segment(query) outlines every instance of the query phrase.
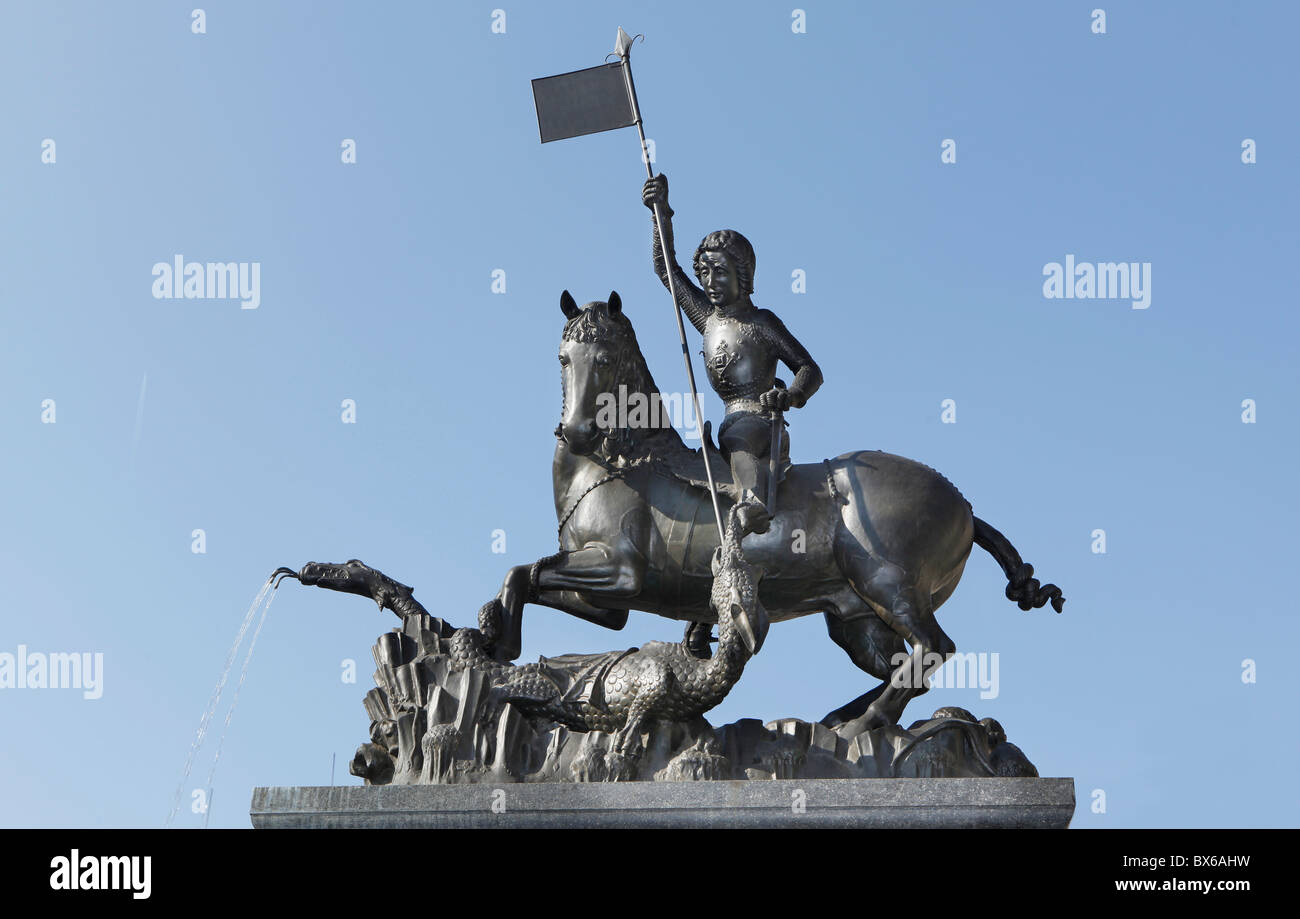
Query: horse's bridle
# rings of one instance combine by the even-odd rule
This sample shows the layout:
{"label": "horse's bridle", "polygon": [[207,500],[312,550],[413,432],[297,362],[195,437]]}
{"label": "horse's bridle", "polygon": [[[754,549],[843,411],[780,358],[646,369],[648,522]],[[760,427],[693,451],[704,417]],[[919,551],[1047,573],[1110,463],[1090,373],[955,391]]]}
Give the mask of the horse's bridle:
{"label": "horse's bridle", "polygon": [[[619,350],[614,369],[614,379],[616,387],[623,371],[630,348],[625,343]],[[567,407],[569,395],[562,376],[562,416],[561,421],[554,430],[554,434],[563,440],[563,416]],[[598,427],[597,429],[601,434],[602,441],[608,441],[612,436],[612,432],[603,430]]]}

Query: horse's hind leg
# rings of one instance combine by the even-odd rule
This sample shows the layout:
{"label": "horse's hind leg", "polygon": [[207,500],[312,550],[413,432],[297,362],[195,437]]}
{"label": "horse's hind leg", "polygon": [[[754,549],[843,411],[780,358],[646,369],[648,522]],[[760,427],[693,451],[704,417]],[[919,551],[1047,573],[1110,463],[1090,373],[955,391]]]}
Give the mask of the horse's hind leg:
{"label": "horse's hind leg", "polygon": [[834,642],[845,650],[855,665],[865,672],[883,681],[880,685],[826,715],[820,722],[832,728],[860,717],[885,689],[898,657],[906,652],[903,639],[878,617],[870,605],[854,594],[851,599],[842,599],[824,612],[829,636]]}
{"label": "horse's hind leg", "polygon": [[922,589],[897,565],[876,560],[861,551],[841,554],[841,568],[856,593],[878,610],[882,619],[896,635],[912,646],[910,655],[896,664],[879,696],[870,702],[863,717],[863,728],[868,729],[897,723],[909,701],[928,687],[928,678],[957,649],[951,639],[942,631],[934,617],[930,592]]}
{"label": "horse's hind leg", "polygon": [[955,643],[942,630],[934,618],[929,595],[909,586],[899,589],[889,608],[890,612],[885,618],[889,625],[911,645],[911,656],[898,665],[881,695],[867,707],[865,726],[869,728],[898,723],[909,700],[927,690],[929,677],[956,651]]}

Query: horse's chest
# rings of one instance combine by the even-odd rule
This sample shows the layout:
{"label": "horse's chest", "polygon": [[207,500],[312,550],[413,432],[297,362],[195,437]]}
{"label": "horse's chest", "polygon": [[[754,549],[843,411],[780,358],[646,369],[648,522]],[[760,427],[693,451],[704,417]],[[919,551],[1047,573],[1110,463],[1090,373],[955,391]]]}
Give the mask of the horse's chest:
{"label": "horse's chest", "polygon": [[626,511],[639,500],[623,476],[602,470],[597,474],[584,475],[575,480],[557,505],[557,512],[560,522],[560,543],[566,549],[580,548],[592,541],[607,542],[619,530]]}

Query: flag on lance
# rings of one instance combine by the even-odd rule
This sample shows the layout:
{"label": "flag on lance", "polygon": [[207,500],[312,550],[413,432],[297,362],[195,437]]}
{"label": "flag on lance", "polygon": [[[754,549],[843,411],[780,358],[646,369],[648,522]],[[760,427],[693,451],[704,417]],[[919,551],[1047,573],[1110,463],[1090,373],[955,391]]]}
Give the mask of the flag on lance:
{"label": "flag on lance", "polygon": [[[634,40],[620,26],[613,54],[619,61],[554,76],[531,80],[542,143],[635,125],[638,130],[647,177],[654,178],[630,65],[630,51]],[[670,294],[673,302],[686,371],[696,417],[703,419],[682,316],[671,271],[667,275]],[[707,448],[701,448],[720,539],[724,531],[716,485],[712,472]],[[662,212],[656,203],[654,213],[660,240],[664,238]]]}
{"label": "flag on lance", "polygon": [[621,61],[554,76],[534,79],[532,85],[542,143],[627,127],[636,123],[624,73],[625,63]]}

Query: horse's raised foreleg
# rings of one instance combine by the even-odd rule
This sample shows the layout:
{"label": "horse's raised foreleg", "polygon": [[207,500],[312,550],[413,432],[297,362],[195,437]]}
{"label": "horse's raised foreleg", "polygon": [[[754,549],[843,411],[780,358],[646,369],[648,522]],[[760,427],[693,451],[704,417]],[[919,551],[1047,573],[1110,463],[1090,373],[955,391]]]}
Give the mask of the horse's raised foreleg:
{"label": "horse's raised foreleg", "polygon": [[[516,566],[507,573],[497,600],[500,608],[501,633],[494,643],[494,656],[500,661],[511,661],[522,652],[522,614],[524,606],[530,602],[556,609],[606,628],[620,630],[626,625],[629,610],[618,605],[618,599],[635,596],[641,590],[646,565],[621,558],[607,546],[600,545],[572,551],[562,551],[531,565]],[[612,603],[609,607],[595,605],[592,601],[608,598]]]}
{"label": "horse's raised foreleg", "polygon": [[621,600],[637,596],[641,592],[646,572],[646,560],[640,553],[603,544],[589,544],[581,550],[562,551],[542,565],[538,573],[537,586],[540,591],[574,591],[599,599]]}

